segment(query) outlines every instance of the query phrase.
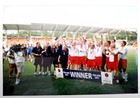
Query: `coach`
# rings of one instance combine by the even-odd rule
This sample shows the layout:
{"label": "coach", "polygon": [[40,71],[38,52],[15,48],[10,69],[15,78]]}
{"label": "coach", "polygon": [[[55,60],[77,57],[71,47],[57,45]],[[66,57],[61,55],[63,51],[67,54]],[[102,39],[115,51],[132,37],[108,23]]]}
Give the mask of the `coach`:
{"label": "coach", "polygon": [[41,55],[42,49],[39,42],[37,42],[36,45],[37,46],[33,48],[32,53],[33,54],[35,59],[34,66],[35,66],[34,69],[34,74],[35,78],[37,75],[36,74],[37,70],[37,66],[40,65],[39,76],[41,74],[42,68],[42,63],[41,65],[42,61]]}
{"label": "coach", "polygon": [[68,53],[69,55],[68,49],[66,45],[64,45],[62,50],[59,55],[58,60],[58,61],[62,66],[62,68],[67,68],[68,64]]}
{"label": "coach", "polygon": [[52,54],[51,46],[47,45],[46,44],[42,52],[42,59],[43,71],[43,75],[46,76],[47,70],[47,66],[48,68],[48,75],[52,74],[50,73],[51,71],[52,57],[51,58]]}

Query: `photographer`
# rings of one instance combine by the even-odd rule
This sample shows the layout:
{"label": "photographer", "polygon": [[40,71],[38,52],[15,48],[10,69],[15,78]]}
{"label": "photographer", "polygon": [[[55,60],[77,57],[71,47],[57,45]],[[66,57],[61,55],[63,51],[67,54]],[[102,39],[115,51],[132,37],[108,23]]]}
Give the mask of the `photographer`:
{"label": "photographer", "polygon": [[8,75],[10,79],[13,72],[13,70],[15,70],[15,74],[17,74],[17,68],[16,68],[14,54],[13,47],[8,51],[7,55],[9,63],[9,70]]}

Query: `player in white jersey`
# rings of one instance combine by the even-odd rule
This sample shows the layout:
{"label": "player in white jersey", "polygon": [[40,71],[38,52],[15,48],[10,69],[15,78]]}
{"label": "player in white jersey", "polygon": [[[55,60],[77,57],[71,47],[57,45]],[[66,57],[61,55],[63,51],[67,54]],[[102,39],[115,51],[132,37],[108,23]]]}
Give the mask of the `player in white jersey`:
{"label": "player in white jersey", "polygon": [[83,65],[83,69],[86,70],[87,69],[86,66],[86,54],[87,48],[86,50],[86,45],[80,42],[80,45],[78,47],[79,52],[78,61],[79,65]]}
{"label": "player in white jersey", "polygon": [[90,70],[91,67],[91,70],[95,70],[93,69],[96,68],[95,54],[95,46],[92,44],[91,44],[88,49],[87,52],[87,70]]}
{"label": "player in white jersey", "polygon": [[126,73],[127,65],[127,55],[128,49],[126,45],[126,41],[122,41],[121,46],[121,48],[119,48],[119,66],[118,64],[119,68],[119,72],[122,74],[122,78],[126,81],[125,82],[129,81],[127,79],[127,71]]}
{"label": "player in white jersey", "polygon": [[97,70],[102,71],[102,58],[103,44],[103,35],[101,35],[101,40],[97,40],[96,35],[95,37],[95,41],[94,39],[95,45],[95,54],[96,68]]}
{"label": "player in white jersey", "polygon": [[113,43],[111,43],[109,50],[108,48],[109,53],[109,57],[108,66],[108,72],[114,71],[112,72],[114,72],[115,80],[116,78],[116,83],[119,83],[118,76],[118,49],[115,48],[115,44]]}
{"label": "player in white jersey", "polygon": [[71,65],[71,69],[75,69],[78,70],[79,68],[79,66],[78,63],[79,65],[78,61],[79,63],[78,58],[79,53],[78,48],[75,42],[72,43],[71,52],[71,59],[70,57]]}
{"label": "player in white jersey", "polygon": [[102,71],[102,54],[103,48],[102,44],[98,42],[96,45],[95,49],[95,53],[96,61],[97,70]]}

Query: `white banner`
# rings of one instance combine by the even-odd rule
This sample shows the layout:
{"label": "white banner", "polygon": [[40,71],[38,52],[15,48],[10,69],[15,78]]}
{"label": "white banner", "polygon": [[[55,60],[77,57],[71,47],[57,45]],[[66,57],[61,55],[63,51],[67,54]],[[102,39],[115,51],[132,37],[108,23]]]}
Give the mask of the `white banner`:
{"label": "white banner", "polygon": [[61,68],[55,68],[56,72],[56,77],[59,78],[64,78],[63,73],[63,69]]}
{"label": "white banner", "polygon": [[101,80],[102,84],[113,84],[113,78],[114,76],[113,71],[111,72],[101,72]]}

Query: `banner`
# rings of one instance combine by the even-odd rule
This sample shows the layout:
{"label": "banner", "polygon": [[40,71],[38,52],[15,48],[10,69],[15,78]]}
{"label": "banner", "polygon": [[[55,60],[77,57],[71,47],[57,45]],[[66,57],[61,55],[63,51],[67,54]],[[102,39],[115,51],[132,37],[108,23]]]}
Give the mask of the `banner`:
{"label": "banner", "polygon": [[105,72],[91,71],[76,70],[72,70],[60,68],[56,68],[56,77],[59,78],[75,79],[83,80],[87,80],[95,82],[101,82],[103,84],[113,84],[113,80],[114,74],[113,76],[113,71],[111,72]]}
{"label": "banner", "polygon": [[[86,80],[98,82],[101,82],[101,72],[91,71],[74,70],[64,69],[63,70],[64,71],[58,72],[59,69],[61,70],[63,69],[62,68],[56,68],[56,77],[59,77],[57,78],[61,77],[61,78],[64,77],[64,78],[73,79]],[[63,72],[63,76],[62,76],[62,72]]]}
{"label": "banner", "polygon": [[101,78],[102,84],[113,84],[113,78],[114,76],[113,71],[111,72],[101,72]]}

